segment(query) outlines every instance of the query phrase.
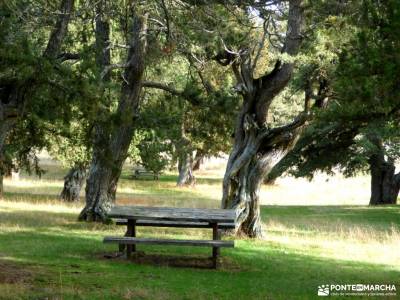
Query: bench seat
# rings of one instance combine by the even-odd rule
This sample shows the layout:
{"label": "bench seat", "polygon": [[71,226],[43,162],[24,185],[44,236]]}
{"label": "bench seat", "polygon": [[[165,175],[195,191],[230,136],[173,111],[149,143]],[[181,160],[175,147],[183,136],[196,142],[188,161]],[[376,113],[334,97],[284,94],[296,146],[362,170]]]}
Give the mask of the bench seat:
{"label": "bench seat", "polygon": [[[136,226],[161,227],[167,227],[190,228],[210,228],[211,226],[209,223],[205,222],[191,222],[165,221],[143,220],[137,220],[136,222]],[[218,223],[218,228],[221,229],[234,229],[235,227],[235,223]],[[116,225],[127,225],[127,219],[116,219]]]}
{"label": "bench seat", "polygon": [[133,179],[139,179],[141,176],[146,177],[151,177],[156,180],[160,179],[159,178],[159,174],[151,171],[141,170],[134,170],[133,177]]}
{"label": "bench seat", "polygon": [[188,240],[166,239],[148,238],[126,237],[115,237],[109,236],[104,238],[103,243],[114,243],[127,245],[142,244],[168,245],[176,245],[197,246],[201,246],[218,247],[216,248],[225,247],[234,247],[234,241],[210,240]]}

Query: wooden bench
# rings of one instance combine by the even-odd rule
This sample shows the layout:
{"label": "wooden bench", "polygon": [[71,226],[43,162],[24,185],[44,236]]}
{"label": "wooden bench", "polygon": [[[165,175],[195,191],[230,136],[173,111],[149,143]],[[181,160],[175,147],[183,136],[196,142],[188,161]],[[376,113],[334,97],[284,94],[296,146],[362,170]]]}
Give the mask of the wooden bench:
{"label": "wooden bench", "polygon": [[[108,214],[109,217],[115,219],[117,225],[127,225],[127,230],[124,237],[117,237],[109,236],[104,238],[104,243],[112,243],[119,244],[121,253],[126,247],[126,254],[128,259],[131,255],[131,253],[136,251],[136,244],[174,245],[179,246],[195,246],[212,247],[212,253],[213,267],[217,268],[217,259],[220,252],[220,248],[234,247],[234,241],[225,241],[221,240],[220,229],[231,229],[235,227],[235,210],[209,209],[185,208],[151,207],[128,206],[114,206]],[[168,227],[189,228],[213,228],[212,240],[184,240],[153,238],[140,238],[136,237],[136,226]]]}
{"label": "wooden bench", "polygon": [[[212,227],[209,223],[205,222],[189,222],[165,221],[143,220],[137,220],[136,222],[136,226],[153,227],[165,227],[188,228],[212,228]],[[218,229],[234,229],[235,227],[235,223],[219,223],[218,225]],[[117,226],[118,225],[127,226],[128,220],[126,219],[116,219],[115,221]]]}
{"label": "wooden bench", "polygon": [[147,238],[125,237],[115,237],[109,236],[104,238],[103,243],[114,243],[127,245],[138,244],[145,244],[168,245],[174,245],[197,246],[202,246],[219,247],[217,248],[224,247],[234,247],[234,241],[210,240],[185,240],[169,239]]}
{"label": "wooden bench", "polygon": [[154,172],[145,170],[137,169],[135,171],[134,169],[133,179],[139,179],[141,177],[151,177],[155,180],[159,180],[159,174]]}

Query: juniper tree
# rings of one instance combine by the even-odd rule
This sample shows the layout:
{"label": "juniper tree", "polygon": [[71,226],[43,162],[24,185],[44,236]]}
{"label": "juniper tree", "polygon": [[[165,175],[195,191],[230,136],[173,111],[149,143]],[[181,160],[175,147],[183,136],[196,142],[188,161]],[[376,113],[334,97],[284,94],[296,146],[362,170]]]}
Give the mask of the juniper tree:
{"label": "juniper tree", "polygon": [[[0,75],[0,181],[8,162],[17,160],[20,165],[25,165],[29,170],[32,161],[37,168],[37,160],[35,156],[35,148],[43,148],[46,144],[43,133],[51,131],[59,131],[55,125],[56,121],[65,120],[62,115],[67,115],[70,107],[67,103],[74,99],[75,89],[68,88],[68,84],[64,85],[64,79],[74,86],[79,83],[73,80],[76,76],[69,72],[69,68],[62,65],[64,60],[60,57],[61,50],[68,31],[68,27],[74,7],[74,0],[63,0],[53,3],[44,14],[42,4],[34,4],[27,1],[9,1],[0,3],[0,29],[1,33],[0,61],[2,69]],[[43,25],[50,24],[50,31]]]}
{"label": "juniper tree", "polygon": [[347,176],[352,176],[360,172],[370,172],[371,178],[371,190],[370,205],[396,203],[400,185],[400,174],[395,172],[395,163],[399,156],[399,125],[400,93],[398,81],[400,65],[399,49],[400,43],[398,34],[399,22],[399,4],[395,1],[357,1],[355,8],[359,13],[352,16],[348,23],[356,28],[349,42],[342,50],[338,62],[337,70],[332,76],[334,96],[334,100],[326,111],[318,116],[314,124],[305,131],[303,136],[293,151],[276,170],[277,175],[291,166],[290,173],[299,176],[306,176],[311,177],[315,171],[321,170],[329,173],[333,170],[339,170]]}

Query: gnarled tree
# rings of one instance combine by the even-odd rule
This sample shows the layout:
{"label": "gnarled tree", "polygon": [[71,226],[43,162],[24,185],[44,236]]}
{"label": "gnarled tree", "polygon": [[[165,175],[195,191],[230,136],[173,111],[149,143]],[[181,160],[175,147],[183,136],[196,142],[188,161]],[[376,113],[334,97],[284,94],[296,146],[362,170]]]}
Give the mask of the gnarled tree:
{"label": "gnarled tree", "polygon": [[[137,113],[142,87],[142,80],[145,68],[145,60],[147,49],[147,14],[139,11],[138,4],[133,4],[128,6],[129,8],[131,21],[128,36],[127,44],[129,48],[124,67],[124,72],[121,79],[121,90],[117,108],[113,118],[113,123],[111,129],[97,128],[95,134],[95,140],[101,141],[101,152],[94,151],[92,160],[89,171],[86,187],[86,204],[79,217],[80,220],[95,221],[107,221],[106,213],[115,201],[115,197],[117,185],[123,165],[127,156],[128,149],[131,142],[134,131],[134,124]],[[104,133],[109,129],[109,134]],[[111,70],[105,70],[106,73]],[[94,146],[95,149],[99,147]]]}
{"label": "gnarled tree", "polygon": [[375,150],[368,160],[370,166],[371,178],[371,192],[370,205],[389,204],[396,204],[400,188],[400,172],[396,174],[395,171],[395,161],[391,157],[385,156],[385,151],[382,139],[376,136],[370,136],[368,139],[374,144]]}
{"label": "gnarled tree", "polygon": [[371,174],[370,205],[395,204],[399,193],[400,183],[400,176],[394,165],[400,158],[399,138],[400,102],[400,86],[398,80],[400,73],[400,55],[398,49],[400,45],[400,39],[397,33],[400,23],[399,3],[395,1],[378,2],[367,0],[360,2],[352,2],[345,26],[341,26],[341,39],[348,42],[334,42],[338,45],[335,71],[328,74],[335,99],[326,110],[316,116],[311,126],[307,128],[291,153],[286,156],[274,173],[278,174],[289,168],[289,172],[297,177],[304,176],[311,178],[316,170],[330,173],[339,171],[349,177],[363,172]]}
{"label": "gnarled tree", "polygon": [[[276,97],[288,84],[292,76],[295,64],[291,61],[277,60],[271,72],[258,78],[254,78],[254,67],[257,63],[257,56],[253,61],[247,49],[239,51],[236,55],[229,51],[217,55],[216,59],[223,65],[231,64],[238,82],[238,86],[243,98],[243,105],[238,117],[235,130],[234,145],[229,157],[223,183],[222,208],[235,208],[237,212],[237,229],[252,237],[257,237],[262,235],[260,216],[260,207],[259,194],[260,186],[267,173],[285,156],[295,143],[299,130],[306,120],[306,114],[300,114],[293,122],[286,125],[274,128],[270,128],[267,123],[267,119],[270,106]],[[289,3],[286,35],[282,50],[283,54],[294,56],[298,53],[302,39],[303,9],[301,0],[291,0]]]}

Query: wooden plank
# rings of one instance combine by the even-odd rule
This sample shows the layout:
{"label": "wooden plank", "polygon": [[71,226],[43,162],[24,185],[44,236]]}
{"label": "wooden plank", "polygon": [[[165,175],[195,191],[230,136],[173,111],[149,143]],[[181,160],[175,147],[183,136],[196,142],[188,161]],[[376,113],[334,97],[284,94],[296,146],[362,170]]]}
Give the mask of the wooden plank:
{"label": "wooden plank", "polygon": [[114,243],[130,245],[135,244],[144,244],[167,245],[175,245],[196,246],[222,247],[234,247],[234,241],[210,240],[184,240],[166,239],[148,238],[126,237],[109,237],[104,238],[103,243]]}
{"label": "wooden plank", "polygon": [[[217,268],[217,260],[219,253],[219,248],[217,247],[213,247],[212,249],[213,267],[216,268]],[[209,225],[211,225],[213,229],[213,240],[220,240],[218,228],[218,224],[217,223],[213,223]]]}
{"label": "wooden plank", "polygon": [[234,223],[235,219],[235,210],[227,209],[211,209],[189,208],[156,207],[128,206],[114,206],[107,215],[111,218],[133,219],[142,220],[152,220],[175,221],[201,222],[218,223]]}
{"label": "wooden plank", "polygon": [[[137,220],[136,225],[138,226],[161,227],[166,227],[189,228],[210,228],[212,227],[209,223],[205,222],[196,222],[168,221],[146,220]],[[235,228],[235,223],[218,223],[218,228],[221,229],[231,229]],[[127,219],[117,219],[116,221],[116,225],[122,225],[126,226],[127,224]]]}
{"label": "wooden plank", "polygon": [[[127,230],[126,235],[128,237],[135,237],[136,235],[136,230],[135,226],[136,224],[136,220],[128,220]],[[136,246],[133,244],[128,244],[127,247],[127,257],[128,259],[131,255],[131,253],[136,251]]]}

